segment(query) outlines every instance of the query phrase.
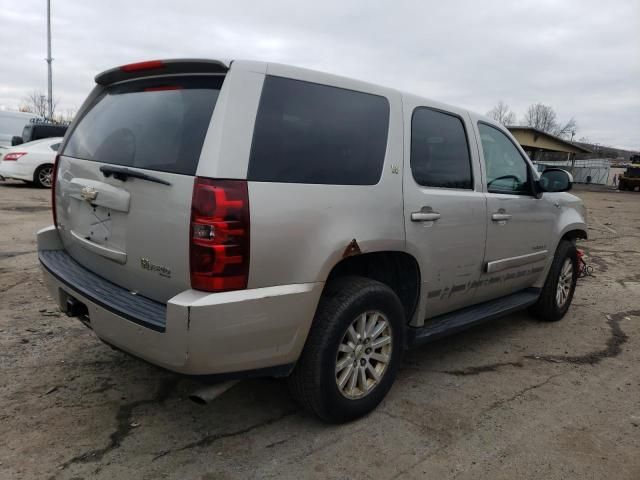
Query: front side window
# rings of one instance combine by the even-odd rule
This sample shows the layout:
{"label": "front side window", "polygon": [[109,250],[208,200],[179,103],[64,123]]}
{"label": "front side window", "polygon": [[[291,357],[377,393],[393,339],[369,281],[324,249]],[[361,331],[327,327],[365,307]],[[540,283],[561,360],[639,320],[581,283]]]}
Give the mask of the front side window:
{"label": "front side window", "polygon": [[416,109],[413,114],[411,132],[411,155],[410,159],[412,174],[417,183],[424,186],[446,188],[471,189],[472,185],[471,165],[466,133],[461,119],[457,116],[422,107]]}
{"label": "front side window", "polygon": [[487,182],[487,190],[492,193],[521,194],[530,194],[529,171],[528,164],[508,137],[502,132],[496,128],[480,122],[478,126],[481,139],[485,165]]}
{"label": "front side window", "polygon": [[386,98],[371,94],[302,81],[272,76],[266,76],[255,125],[253,141],[248,171],[248,179],[254,181],[317,184],[356,185],[374,185],[380,180],[386,150],[389,121],[389,104]]}

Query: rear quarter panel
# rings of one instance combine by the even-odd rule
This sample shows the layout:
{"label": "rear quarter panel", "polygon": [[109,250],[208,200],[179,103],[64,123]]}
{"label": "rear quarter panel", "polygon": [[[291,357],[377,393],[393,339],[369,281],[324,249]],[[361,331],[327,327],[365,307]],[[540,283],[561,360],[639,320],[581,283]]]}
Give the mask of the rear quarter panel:
{"label": "rear quarter panel", "polygon": [[[325,281],[331,270],[343,257],[349,244],[355,239],[362,253],[386,250],[405,250],[403,217],[402,180],[403,147],[402,108],[400,94],[391,90],[348,79],[269,64],[266,73],[384,96],[389,101],[390,115],[387,147],[381,177],[377,185],[365,186],[249,182],[249,190],[251,225],[251,258],[248,288],[254,288],[285,284]],[[245,179],[249,154],[247,150],[243,159]]]}

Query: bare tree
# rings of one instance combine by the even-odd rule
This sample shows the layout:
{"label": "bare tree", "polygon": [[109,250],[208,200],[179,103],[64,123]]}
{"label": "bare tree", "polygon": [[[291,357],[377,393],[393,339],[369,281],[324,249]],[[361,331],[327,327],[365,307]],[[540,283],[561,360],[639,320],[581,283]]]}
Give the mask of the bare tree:
{"label": "bare tree", "polygon": [[559,123],[557,116],[554,110],[551,106],[540,103],[529,105],[522,122],[527,126],[535,128],[544,132],[564,138],[573,137],[577,128],[577,122],[573,117],[565,123]]}
{"label": "bare tree", "polygon": [[[48,111],[47,96],[40,91],[34,90],[24,97],[20,106],[20,111],[34,113],[42,117],[46,117]],[[52,114],[55,114],[55,110],[59,100],[54,98],[52,102],[53,107]]]}
{"label": "bare tree", "polygon": [[522,122],[527,126],[532,127],[545,132],[552,133],[557,124],[556,118],[556,114],[552,107],[541,103],[529,105]]}
{"label": "bare tree", "polygon": [[558,125],[554,133],[557,137],[558,136],[562,138],[566,138],[571,137],[572,140],[577,128],[577,124],[576,120],[572,117],[566,123]]}
{"label": "bare tree", "polygon": [[487,111],[487,116],[500,123],[506,126],[514,125],[516,120],[516,116],[514,112],[510,110],[509,106],[502,101],[499,101],[497,105],[488,112]]}
{"label": "bare tree", "polygon": [[54,120],[59,123],[66,123],[71,122],[74,118],[77,112],[74,108],[68,108],[63,112],[58,113],[54,116]]}

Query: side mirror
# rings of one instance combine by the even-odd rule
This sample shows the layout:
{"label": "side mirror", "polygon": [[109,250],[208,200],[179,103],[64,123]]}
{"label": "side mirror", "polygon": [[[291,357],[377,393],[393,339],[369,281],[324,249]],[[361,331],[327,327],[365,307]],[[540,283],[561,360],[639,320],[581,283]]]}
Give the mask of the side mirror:
{"label": "side mirror", "polygon": [[19,145],[23,143],[23,138],[20,136],[13,136],[11,140],[11,145],[14,146]]}
{"label": "side mirror", "polygon": [[559,168],[548,168],[541,174],[540,178],[537,182],[539,192],[563,192],[568,191],[572,188],[573,180],[572,175],[568,172]]}

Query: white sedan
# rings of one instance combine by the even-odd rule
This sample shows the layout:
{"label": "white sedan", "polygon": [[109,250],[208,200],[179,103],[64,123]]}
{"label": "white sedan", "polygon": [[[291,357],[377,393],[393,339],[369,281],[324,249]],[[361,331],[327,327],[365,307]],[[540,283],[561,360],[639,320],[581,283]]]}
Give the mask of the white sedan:
{"label": "white sedan", "polygon": [[31,183],[43,188],[50,188],[52,183],[52,175],[55,158],[58,149],[62,141],[62,137],[54,137],[34,141],[26,143],[7,149],[0,149],[0,177],[4,179],[16,179]]}

